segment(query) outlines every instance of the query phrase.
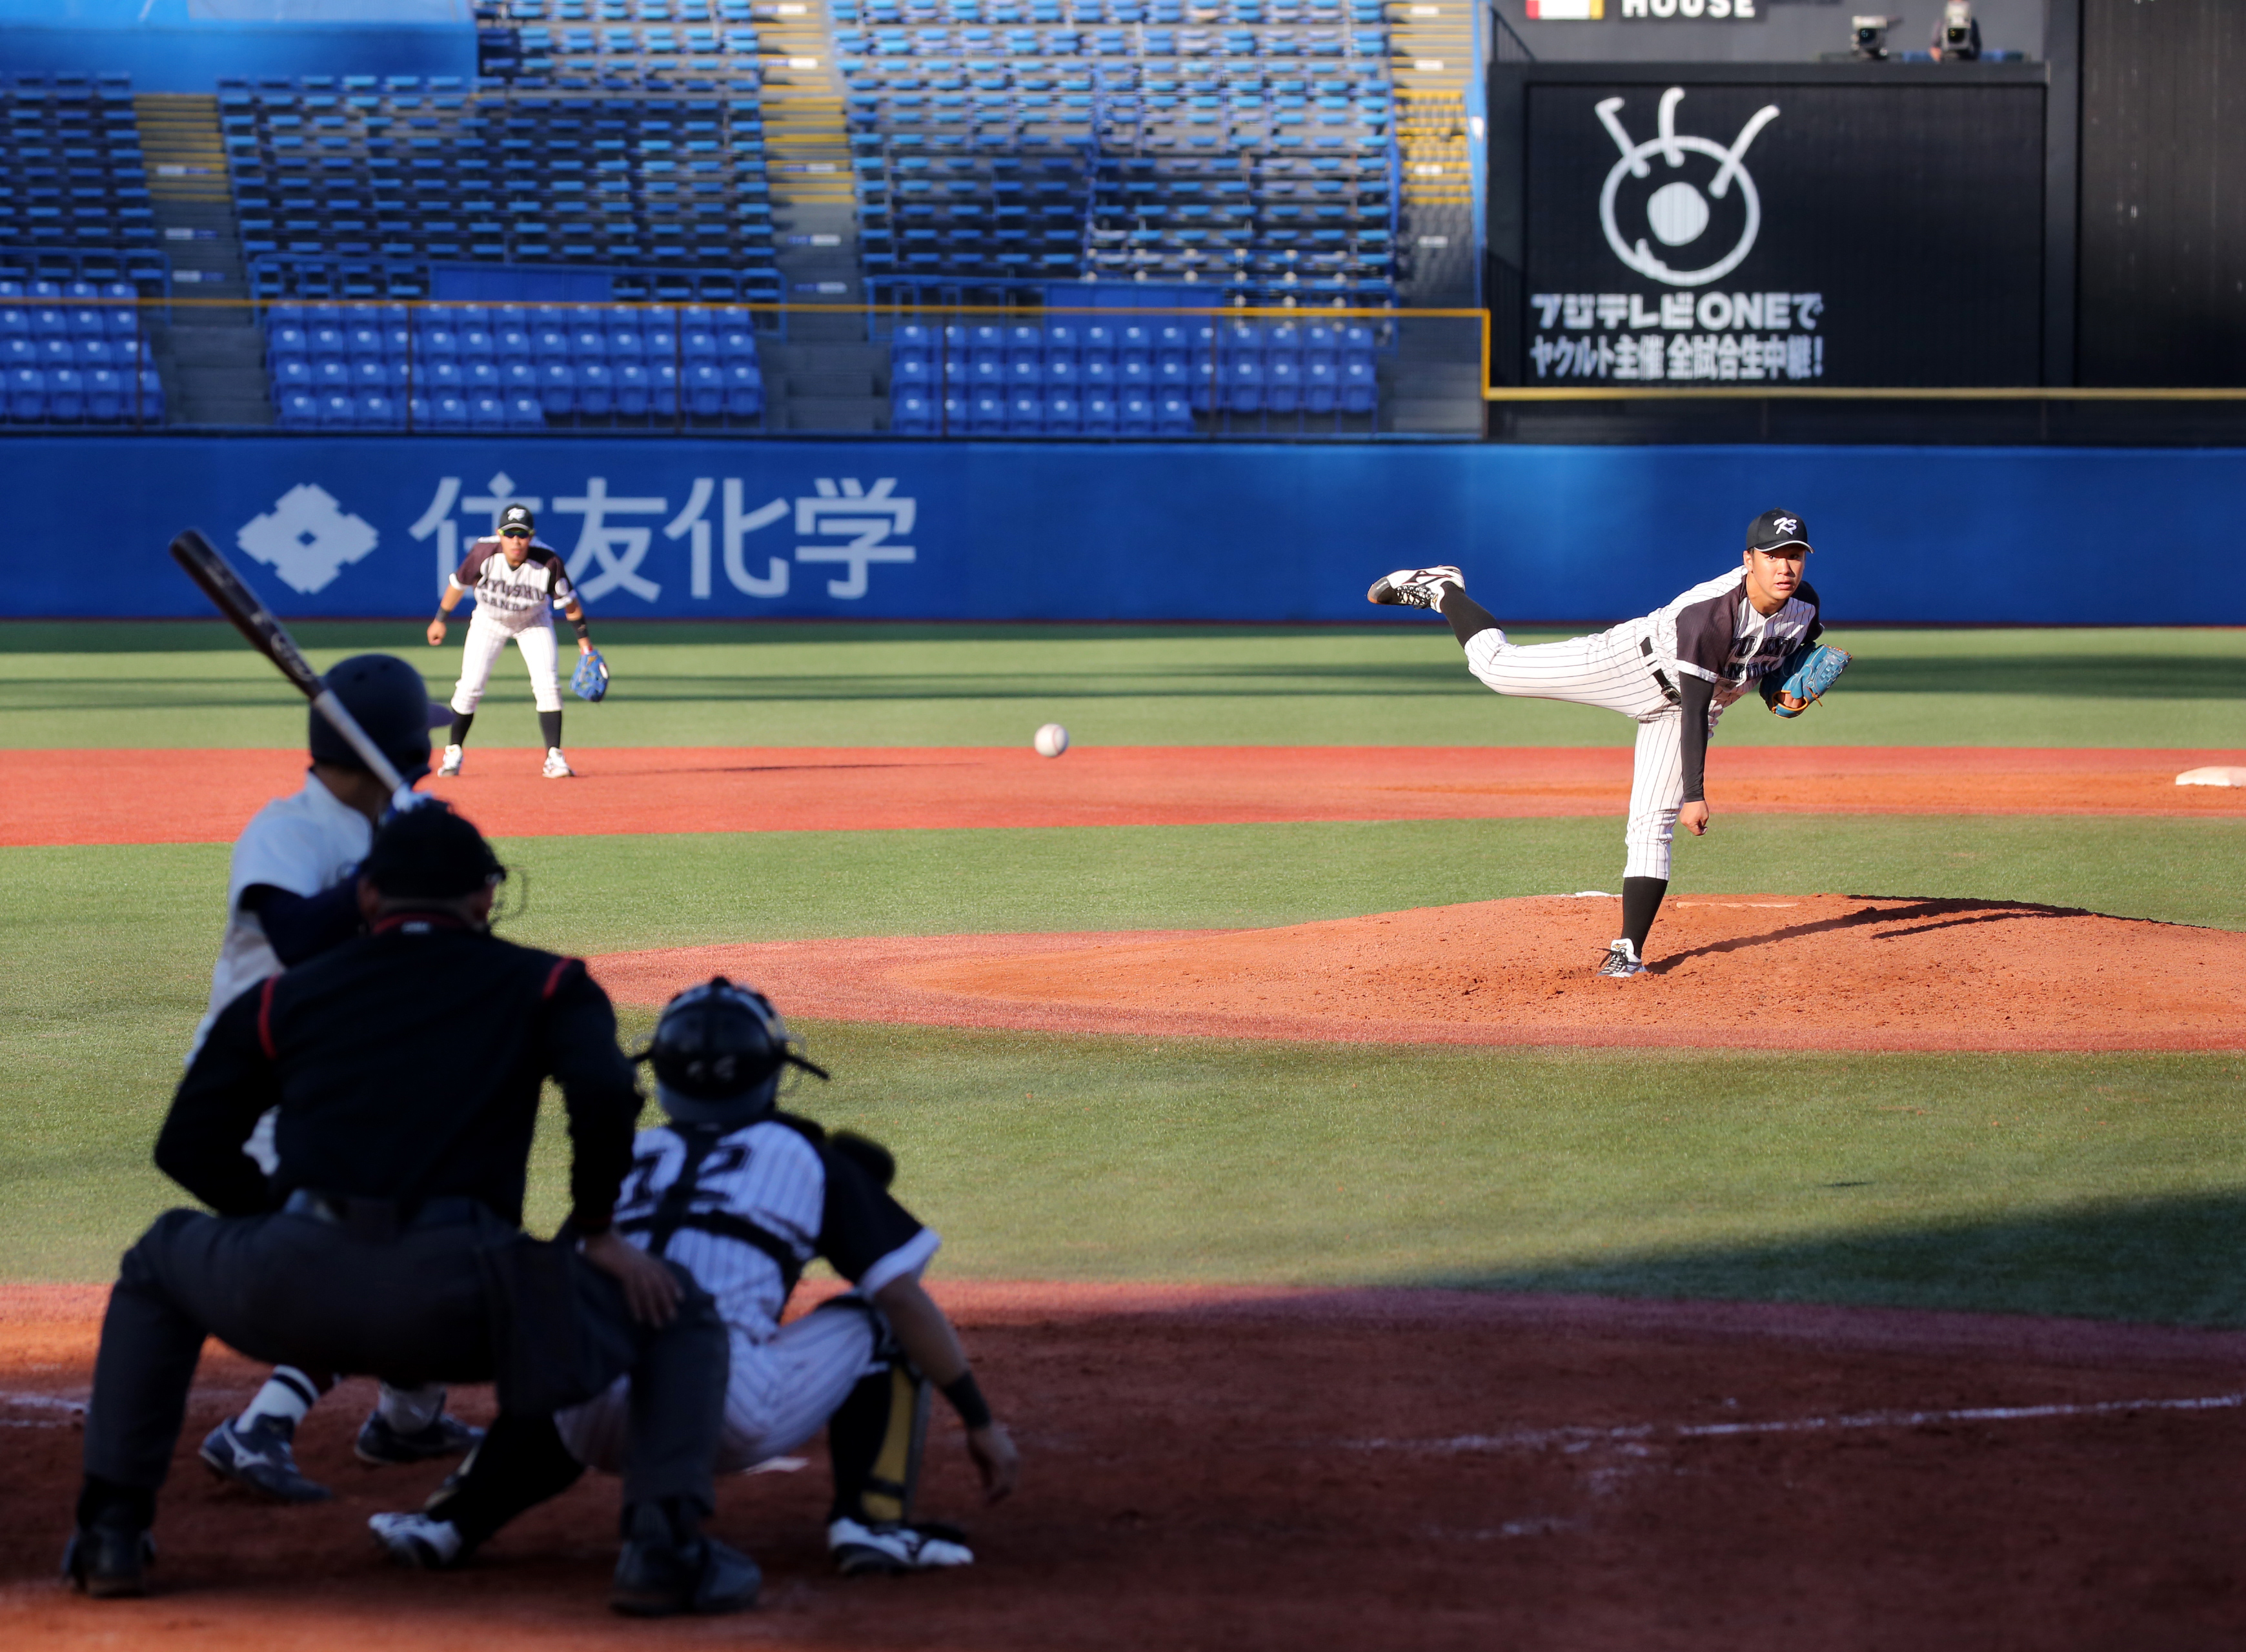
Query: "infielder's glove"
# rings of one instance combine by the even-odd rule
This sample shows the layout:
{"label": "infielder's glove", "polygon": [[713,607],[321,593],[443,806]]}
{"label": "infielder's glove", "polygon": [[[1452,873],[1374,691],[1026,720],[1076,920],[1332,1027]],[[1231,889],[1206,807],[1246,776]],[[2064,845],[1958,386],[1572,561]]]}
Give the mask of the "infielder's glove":
{"label": "infielder's glove", "polygon": [[609,675],[603,658],[596,649],[581,656],[570,681],[572,690],[582,698],[595,703],[601,701],[608,691]]}
{"label": "infielder's glove", "polygon": [[1796,650],[1764,680],[1762,692],[1766,704],[1776,715],[1785,717],[1798,716],[1816,702],[1833,685],[1851,662],[1852,655],[1836,648],[1821,644]]}

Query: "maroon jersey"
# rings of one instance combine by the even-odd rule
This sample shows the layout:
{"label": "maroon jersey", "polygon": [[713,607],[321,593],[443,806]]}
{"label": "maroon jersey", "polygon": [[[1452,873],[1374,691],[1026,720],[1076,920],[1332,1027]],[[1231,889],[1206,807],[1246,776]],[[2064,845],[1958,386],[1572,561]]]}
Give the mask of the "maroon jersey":
{"label": "maroon jersey", "polygon": [[550,622],[550,607],[568,607],[577,599],[561,553],[537,539],[520,567],[510,564],[499,537],[488,536],[474,541],[459,569],[452,576],[454,587],[473,593],[477,604],[477,615],[513,632]]}

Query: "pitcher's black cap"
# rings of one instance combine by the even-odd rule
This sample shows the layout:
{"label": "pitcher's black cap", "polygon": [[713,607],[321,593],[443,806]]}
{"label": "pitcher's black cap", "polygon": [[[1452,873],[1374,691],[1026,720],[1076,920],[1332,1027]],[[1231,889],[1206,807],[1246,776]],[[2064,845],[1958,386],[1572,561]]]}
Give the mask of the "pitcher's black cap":
{"label": "pitcher's black cap", "polygon": [[1811,548],[1804,520],[1798,513],[1774,508],[1758,516],[1749,527],[1746,543],[1747,549],[1768,552],[1787,545],[1800,544],[1806,551]]}

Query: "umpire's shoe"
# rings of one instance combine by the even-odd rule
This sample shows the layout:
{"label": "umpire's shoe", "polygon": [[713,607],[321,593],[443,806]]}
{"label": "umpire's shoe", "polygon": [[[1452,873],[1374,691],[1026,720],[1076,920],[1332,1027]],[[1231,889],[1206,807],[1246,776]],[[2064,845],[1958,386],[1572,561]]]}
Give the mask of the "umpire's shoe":
{"label": "umpire's shoe", "polygon": [[64,1576],[88,1596],[98,1599],[135,1598],[147,1594],[146,1569],[155,1558],[153,1539],[147,1531],[128,1521],[104,1518],[77,1530],[69,1542],[63,1561]]}
{"label": "umpire's shoe", "polygon": [[277,1501],[296,1504],[329,1500],[333,1492],[302,1475],[293,1459],[293,1424],[277,1418],[260,1417],[245,1429],[234,1418],[223,1423],[206,1438],[199,1452],[202,1461],[215,1473]]}
{"label": "umpire's shoe", "polygon": [[616,1567],[610,1599],[611,1609],[627,1616],[654,1617],[688,1614],[717,1615],[752,1607],[762,1582],[759,1567],[747,1556],[700,1533],[698,1519],[682,1505],[648,1502],[626,1507],[623,1518],[624,1546]]}
{"label": "umpire's shoe", "polygon": [[866,1524],[843,1517],[830,1522],[827,1533],[829,1550],[838,1573],[844,1576],[896,1574],[920,1570],[963,1567],[973,1563],[973,1553],[960,1540],[965,1535],[954,1528],[933,1523],[916,1525],[896,1523]]}
{"label": "umpire's shoe", "polygon": [[422,1428],[410,1432],[397,1429],[378,1411],[371,1413],[357,1436],[354,1451],[360,1461],[376,1466],[405,1465],[464,1454],[481,1441],[485,1431],[465,1424],[448,1413],[443,1413]]}

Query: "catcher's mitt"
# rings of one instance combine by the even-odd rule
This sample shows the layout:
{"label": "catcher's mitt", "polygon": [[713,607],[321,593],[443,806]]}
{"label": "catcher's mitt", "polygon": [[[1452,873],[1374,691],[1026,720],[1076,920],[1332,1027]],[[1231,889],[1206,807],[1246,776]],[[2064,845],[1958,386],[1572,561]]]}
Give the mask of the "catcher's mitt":
{"label": "catcher's mitt", "polygon": [[570,681],[571,689],[581,698],[596,703],[601,701],[608,691],[609,675],[603,658],[596,649],[581,656]]}
{"label": "catcher's mitt", "polygon": [[1852,656],[1844,650],[1821,644],[1796,650],[1764,680],[1763,696],[1774,714],[1787,718],[1799,715],[1822,697],[1851,663]]}

